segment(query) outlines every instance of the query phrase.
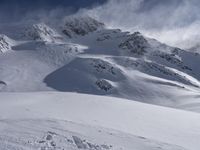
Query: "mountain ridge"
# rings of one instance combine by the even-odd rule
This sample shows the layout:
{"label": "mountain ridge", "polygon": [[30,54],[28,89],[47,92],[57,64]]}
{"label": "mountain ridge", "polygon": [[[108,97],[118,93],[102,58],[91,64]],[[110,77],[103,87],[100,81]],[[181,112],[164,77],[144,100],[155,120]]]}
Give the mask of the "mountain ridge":
{"label": "mountain ridge", "polygon": [[[188,100],[183,95],[190,95],[191,103],[196,102],[195,95],[197,97],[200,85],[199,81],[200,77],[198,66],[196,64],[200,63],[200,55],[196,53],[191,52],[174,47],[171,47],[156,40],[144,36],[138,32],[133,33],[123,32],[118,29],[109,29],[103,24],[90,17],[75,16],[65,17],[65,21],[57,26],[45,23],[32,23],[13,26],[13,29],[18,27],[22,29],[16,31],[8,34],[16,41],[14,46],[10,41],[10,47],[4,55],[0,54],[0,81],[3,83],[0,90],[3,92],[49,91],[77,92],[81,93],[103,95],[132,99],[143,102],[172,107],[181,107]],[[11,28],[0,26],[0,32],[5,35]],[[68,30],[68,34],[63,30]],[[184,108],[192,110],[194,108]],[[18,37],[22,37],[21,41]]]}

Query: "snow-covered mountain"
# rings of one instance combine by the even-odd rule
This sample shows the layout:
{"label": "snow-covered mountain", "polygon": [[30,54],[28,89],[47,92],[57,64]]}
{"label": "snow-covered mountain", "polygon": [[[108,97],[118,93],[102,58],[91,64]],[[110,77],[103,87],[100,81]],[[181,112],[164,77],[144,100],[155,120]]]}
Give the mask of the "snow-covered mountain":
{"label": "snow-covered mountain", "polygon": [[[195,96],[198,94],[200,84],[199,81],[200,77],[198,64],[200,61],[200,54],[191,52],[177,48],[168,46],[156,40],[144,36],[138,32],[133,33],[123,32],[118,29],[107,29],[105,25],[89,17],[75,16],[70,16],[61,21],[59,25],[48,22],[50,24],[33,22],[25,23],[11,24],[8,26],[1,26],[0,29],[1,34],[6,34],[18,43],[13,45],[11,40],[5,35],[2,41],[4,50],[12,49],[13,51],[0,56],[0,81],[2,82],[1,91],[11,92],[12,91],[16,92],[33,91],[54,91],[75,92],[91,94],[115,96],[155,104],[174,107],[183,107],[182,104],[185,104],[185,95],[190,95],[191,103],[196,102]],[[17,32],[8,32],[13,30],[17,27]],[[193,107],[187,109],[194,109]]]}
{"label": "snow-covered mountain", "polygon": [[[51,20],[47,22],[28,21],[10,24],[0,24],[0,129],[0,149],[42,149],[64,149],[109,150],[116,149],[125,150],[130,149],[147,150],[155,150],[159,149],[168,150],[198,150],[200,133],[199,114],[185,111],[186,110],[200,112],[199,98],[200,82],[200,70],[198,66],[200,62],[200,54],[195,52],[172,47],[153,39],[147,37],[136,31],[135,33],[124,32],[119,29],[109,29],[102,23],[92,18],[72,15],[56,23]],[[183,110],[161,107],[166,106]],[[181,125],[177,127],[177,121]],[[144,104],[138,102],[149,103]],[[150,104],[161,105],[156,106]]]}

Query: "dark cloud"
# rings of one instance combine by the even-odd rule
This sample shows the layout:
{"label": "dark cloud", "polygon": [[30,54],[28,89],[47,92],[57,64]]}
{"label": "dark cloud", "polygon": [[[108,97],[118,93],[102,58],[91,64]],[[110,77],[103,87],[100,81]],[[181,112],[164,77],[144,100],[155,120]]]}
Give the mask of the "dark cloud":
{"label": "dark cloud", "polygon": [[107,1],[105,0],[0,0],[0,20],[1,22],[10,21],[16,21],[22,18],[28,14],[44,13],[48,13],[54,10],[56,10],[58,13],[58,9],[59,9],[63,10],[59,12],[65,13],[64,12],[68,14],[70,11],[70,13],[74,13],[81,8],[88,8],[93,7],[96,5],[100,5]]}
{"label": "dark cloud", "polygon": [[24,10],[27,9],[47,8],[62,7],[75,7],[73,8],[77,9],[81,7],[90,7],[92,5],[97,4],[101,4],[105,2],[107,0],[0,0],[0,6],[2,6],[8,8],[13,8],[17,6],[19,8]]}
{"label": "dark cloud", "polygon": [[119,28],[133,32],[138,30],[144,34],[158,39],[163,42],[167,42],[168,44],[183,47],[188,47],[195,44],[200,41],[200,1],[198,0],[0,0],[0,23],[3,22],[13,21],[15,22],[21,19],[25,19],[34,18],[38,19],[53,18],[57,18],[77,12],[82,14],[86,14],[91,16],[103,22],[112,28]]}

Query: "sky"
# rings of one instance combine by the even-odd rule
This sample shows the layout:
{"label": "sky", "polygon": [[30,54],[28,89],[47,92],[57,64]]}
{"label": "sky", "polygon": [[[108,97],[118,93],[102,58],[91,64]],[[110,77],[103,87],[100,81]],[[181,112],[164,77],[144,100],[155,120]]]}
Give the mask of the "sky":
{"label": "sky", "polygon": [[58,12],[60,9],[60,12],[68,14],[73,13],[74,13],[81,8],[89,8],[94,7],[98,5],[100,5],[107,1],[108,0],[0,0],[0,20],[1,22],[10,21],[16,21],[24,17],[25,16],[32,14],[36,14],[36,12],[40,13],[44,13],[44,12],[48,13],[55,10]]}
{"label": "sky", "polygon": [[101,4],[107,0],[0,0],[0,4],[1,8],[5,7],[6,8],[16,8],[25,10],[30,9],[47,8],[54,8],[59,6],[60,7],[73,7],[77,9],[77,8],[84,7],[89,7],[94,4],[97,3]]}
{"label": "sky", "polygon": [[17,21],[22,18],[26,18],[32,16],[36,16],[38,15],[47,17],[50,15],[58,17],[59,16],[73,14],[73,13],[86,14],[95,18],[105,23],[108,27],[113,28],[120,28],[124,30],[133,32],[138,31],[142,32],[145,35],[159,40],[173,46],[177,46],[183,48],[189,48],[199,43],[200,39],[200,1],[198,0],[0,0],[0,22]]}
{"label": "sky", "polygon": [[109,27],[114,28],[120,28],[127,31],[140,31],[145,35],[150,37],[155,38],[162,42],[169,44],[169,45],[187,49],[192,47],[200,43],[200,1],[198,0],[110,0],[102,5],[89,10],[82,10],[79,12],[84,13],[91,15],[99,20],[106,23]]}

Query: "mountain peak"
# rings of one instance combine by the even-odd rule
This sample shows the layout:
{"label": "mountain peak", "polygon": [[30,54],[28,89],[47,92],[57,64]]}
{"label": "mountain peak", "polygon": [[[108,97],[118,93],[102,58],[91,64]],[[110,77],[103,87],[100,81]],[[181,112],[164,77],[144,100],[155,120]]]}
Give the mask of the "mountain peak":
{"label": "mountain peak", "polygon": [[104,28],[104,24],[88,16],[82,16],[72,15],[74,16],[69,16],[65,18],[65,20],[63,32],[65,34],[69,37],[71,38],[74,35],[79,35],[83,36],[91,32],[93,32],[99,29],[100,29]]}
{"label": "mountain peak", "polygon": [[53,42],[60,37],[58,33],[44,23],[36,23],[38,24],[34,24],[29,28],[27,29],[25,34],[30,38],[34,40],[41,40],[47,42]]}

